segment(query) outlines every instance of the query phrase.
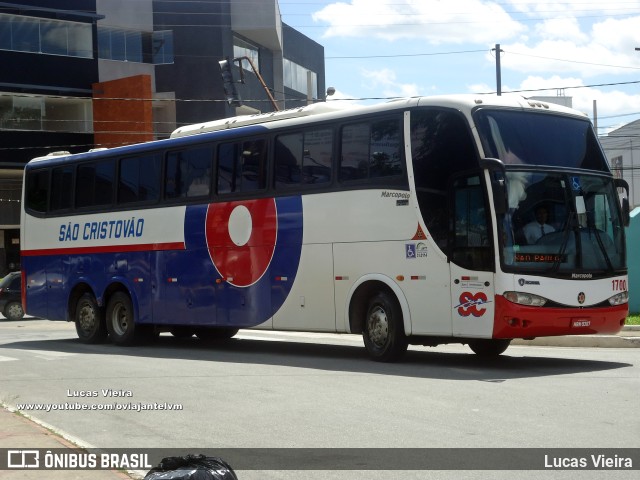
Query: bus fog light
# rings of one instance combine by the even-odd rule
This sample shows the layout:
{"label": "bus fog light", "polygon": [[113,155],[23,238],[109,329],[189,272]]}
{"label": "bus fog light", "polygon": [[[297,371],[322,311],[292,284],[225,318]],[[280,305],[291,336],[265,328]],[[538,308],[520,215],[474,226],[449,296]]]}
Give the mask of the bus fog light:
{"label": "bus fog light", "polygon": [[542,307],[546,302],[548,300],[540,296],[528,293],[511,291],[508,291],[503,294],[506,299],[511,302],[522,305],[538,307]]}
{"label": "bus fog light", "polygon": [[613,306],[621,305],[627,303],[628,301],[628,292],[625,291],[620,293],[613,296],[608,299],[609,303]]}

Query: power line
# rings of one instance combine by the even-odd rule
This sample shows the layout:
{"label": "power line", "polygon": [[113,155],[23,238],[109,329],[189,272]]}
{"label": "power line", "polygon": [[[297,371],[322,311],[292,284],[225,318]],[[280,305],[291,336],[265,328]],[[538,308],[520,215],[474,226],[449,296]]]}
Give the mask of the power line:
{"label": "power line", "polygon": [[483,53],[487,51],[486,49],[480,49],[478,50],[466,50],[462,51],[442,52],[427,53],[405,54],[381,55],[352,56],[325,56],[325,60],[344,59],[358,59],[381,58],[388,58],[411,57],[429,56],[450,55],[472,53]]}
{"label": "power line", "polygon": [[502,50],[506,53],[509,53],[513,55],[529,57],[563,62],[589,65],[616,68],[625,69],[640,70],[640,67],[623,66],[619,65],[601,64],[593,62],[588,62],[566,59],[562,59],[558,58],[548,57],[537,55],[527,54]]}

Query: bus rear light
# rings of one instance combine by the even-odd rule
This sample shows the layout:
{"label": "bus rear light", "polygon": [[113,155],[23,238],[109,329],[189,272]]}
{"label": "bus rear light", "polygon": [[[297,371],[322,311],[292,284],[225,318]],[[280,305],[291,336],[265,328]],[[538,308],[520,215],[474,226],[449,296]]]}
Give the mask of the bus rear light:
{"label": "bus rear light", "polygon": [[504,297],[509,301],[517,304],[529,306],[540,307],[544,306],[548,299],[533,294],[520,292],[508,291],[504,293]]}
{"label": "bus rear light", "polygon": [[619,293],[608,299],[609,303],[613,306],[621,305],[627,303],[628,301],[628,292],[624,291],[624,292]]}

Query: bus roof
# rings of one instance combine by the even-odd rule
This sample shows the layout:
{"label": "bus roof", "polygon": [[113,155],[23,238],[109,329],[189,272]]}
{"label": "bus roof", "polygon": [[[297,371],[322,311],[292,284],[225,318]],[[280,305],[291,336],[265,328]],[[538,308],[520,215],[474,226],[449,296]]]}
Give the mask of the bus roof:
{"label": "bus roof", "polygon": [[[373,105],[345,105],[335,101],[321,102],[297,108],[273,112],[233,117],[180,127],[171,134],[170,139],[182,139],[188,141],[187,137],[210,132],[221,132],[243,127],[258,127],[263,125],[269,128],[268,124],[289,125],[298,121],[305,123],[311,121],[312,117],[319,116],[329,120],[366,113],[381,113],[396,108],[400,109],[421,106],[428,106],[452,108],[469,112],[475,108],[483,107],[513,108],[527,110],[545,110],[574,116],[587,117],[585,113],[556,104],[526,98],[515,94],[498,95],[460,94],[434,96],[401,98]],[[135,151],[163,143],[166,139],[111,148],[97,148],[78,154],[87,159],[100,157],[100,152],[106,150],[115,154],[124,151],[131,153]],[[57,162],[57,160],[64,162],[64,157],[76,155],[60,151],[32,159],[31,163],[45,160]]]}
{"label": "bus roof", "polygon": [[321,102],[301,107],[281,111],[233,117],[180,127],[171,134],[171,138],[175,138],[209,132],[213,132],[246,126],[263,124],[277,121],[299,119],[324,114],[335,114],[339,112],[353,114],[386,110],[394,104],[402,103],[404,107],[433,105],[457,108],[465,107],[470,110],[482,105],[489,106],[546,110],[573,115],[586,116],[586,114],[561,105],[527,98],[517,95],[496,95],[460,94],[423,97],[400,98],[371,106],[346,106],[340,105],[336,102]]}
{"label": "bus roof", "polygon": [[281,120],[297,118],[326,113],[345,111],[345,107],[333,102],[321,102],[301,107],[279,111],[248,115],[237,116],[208,122],[184,126],[173,131],[170,138],[174,138],[208,132],[224,130],[243,126],[261,124]]}

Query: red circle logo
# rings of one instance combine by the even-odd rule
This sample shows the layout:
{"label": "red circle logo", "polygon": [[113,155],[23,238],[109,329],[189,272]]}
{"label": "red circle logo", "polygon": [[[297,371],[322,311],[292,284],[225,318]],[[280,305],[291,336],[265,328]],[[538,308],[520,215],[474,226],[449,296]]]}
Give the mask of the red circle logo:
{"label": "red circle logo", "polygon": [[207,209],[206,222],[206,239],[210,257],[215,267],[223,279],[234,286],[244,287],[252,285],[264,275],[273,257],[277,235],[277,211],[274,198],[210,204]]}

